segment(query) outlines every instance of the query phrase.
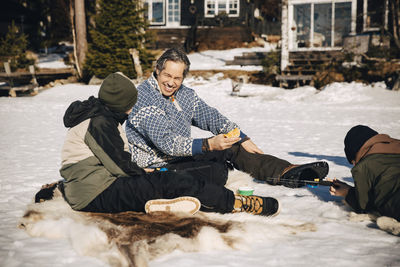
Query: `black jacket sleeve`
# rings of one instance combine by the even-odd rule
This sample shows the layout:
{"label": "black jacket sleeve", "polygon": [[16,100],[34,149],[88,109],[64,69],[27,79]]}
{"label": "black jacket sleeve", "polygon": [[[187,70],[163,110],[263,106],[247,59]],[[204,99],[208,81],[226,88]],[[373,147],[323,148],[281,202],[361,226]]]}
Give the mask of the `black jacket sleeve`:
{"label": "black jacket sleeve", "polygon": [[95,141],[94,148],[91,148],[94,153],[100,160],[107,169],[109,171],[113,174],[118,176],[118,168],[129,176],[143,175],[145,172],[142,168],[138,167],[137,164],[131,161],[131,154],[124,150],[125,144],[121,136],[122,133],[118,130],[119,122],[111,117],[105,116],[97,116],[99,117],[92,118],[87,132],[92,136]]}
{"label": "black jacket sleeve", "polygon": [[356,196],[356,191],[354,187],[351,187],[348,192],[347,196],[345,198],[346,203],[352,208],[353,208],[354,211],[358,213],[362,213],[363,212],[360,207],[359,203]]}

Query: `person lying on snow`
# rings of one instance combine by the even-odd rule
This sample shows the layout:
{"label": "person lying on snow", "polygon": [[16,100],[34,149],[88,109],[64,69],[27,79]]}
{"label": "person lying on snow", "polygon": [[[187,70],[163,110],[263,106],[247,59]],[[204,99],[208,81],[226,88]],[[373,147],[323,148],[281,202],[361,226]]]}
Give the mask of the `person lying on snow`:
{"label": "person lying on snow", "polygon": [[[182,84],[184,79],[189,72],[190,62],[185,53],[179,49],[172,48],[165,51],[156,62],[155,70],[150,78],[138,86],[138,99],[126,123],[126,132],[132,154],[132,160],[142,168],[165,168],[169,170],[194,169],[212,165],[218,173],[218,184],[225,184],[228,174],[228,169],[236,168],[249,174],[254,178],[275,185],[282,185],[290,187],[299,187],[306,184],[298,180],[312,180],[316,178],[324,179],[328,172],[328,164],[323,161],[315,162],[302,165],[293,165],[285,160],[263,153],[244,132],[240,130],[238,125],[228,119],[216,109],[208,105],[198,96],[194,90]],[[207,138],[191,138],[191,126],[195,126],[203,130],[211,132],[214,136]],[[232,131],[236,131],[238,135],[231,137],[226,135]]]}
{"label": "person lying on snow", "polygon": [[236,195],[221,184],[215,183],[212,166],[192,171],[160,171],[147,172],[131,161],[127,140],[122,125],[127,118],[137,100],[137,91],[132,81],[121,73],[113,73],[106,77],[101,86],[97,98],[93,96],[84,101],[75,101],[68,108],[64,116],[64,125],[69,128],[62,150],[62,165],[60,173],[64,180],[44,187],[36,194],[35,201],[39,202],[52,198],[54,190],[57,188],[61,190],[65,199],[74,210],[83,211],[113,213],[127,211],[145,212],[162,211],[178,211],[194,213],[198,210],[223,213],[238,212],[246,212],[259,215],[271,216],[279,213],[279,204],[276,199],[269,197]]}
{"label": "person lying on snow", "polygon": [[[344,149],[347,160],[354,166],[351,171],[354,182],[354,187],[337,180],[333,180],[333,185],[329,188],[332,195],[344,197],[346,202],[358,213],[376,213],[381,216],[391,217],[400,221],[400,140],[392,138],[386,134],[380,134],[366,125],[358,125],[351,128],[346,135],[344,141],[345,147]],[[397,225],[400,234],[400,223]]]}

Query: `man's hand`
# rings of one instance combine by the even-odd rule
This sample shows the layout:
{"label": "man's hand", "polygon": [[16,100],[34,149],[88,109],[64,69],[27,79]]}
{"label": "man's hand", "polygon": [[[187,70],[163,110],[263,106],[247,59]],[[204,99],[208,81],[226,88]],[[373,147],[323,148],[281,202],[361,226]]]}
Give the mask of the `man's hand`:
{"label": "man's hand", "polygon": [[235,137],[227,138],[222,134],[220,134],[208,139],[208,143],[209,145],[210,151],[221,150],[227,149],[231,147],[234,144],[241,140],[241,138],[239,137]]}
{"label": "man's hand", "polygon": [[333,182],[333,186],[330,187],[330,194],[336,196],[346,197],[351,186],[347,184],[336,179],[335,179],[331,182]]}
{"label": "man's hand", "polygon": [[245,141],[241,144],[242,146],[247,152],[252,153],[263,154],[263,151],[258,148],[255,144],[255,143],[250,140],[252,139],[250,139]]}

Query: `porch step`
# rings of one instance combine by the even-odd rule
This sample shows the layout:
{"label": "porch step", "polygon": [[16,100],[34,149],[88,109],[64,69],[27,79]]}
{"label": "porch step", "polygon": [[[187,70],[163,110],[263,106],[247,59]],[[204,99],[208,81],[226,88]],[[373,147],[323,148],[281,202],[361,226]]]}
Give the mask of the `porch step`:
{"label": "porch step", "polygon": [[290,52],[290,57],[289,55],[290,60],[303,60],[314,61],[312,60],[318,61],[339,60],[343,60],[344,56],[343,51],[334,50],[332,51],[302,51]]}
{"label": "porch step", "polygon": [[335,62],[342,62],[344,59],[344,54],[340,51],[298,51],[294,52],[289,52],[289,64],[283,72],[282,70],[282,75],[277,75],[275,79],[281,87],[292,88],[303,85],[312,85],[313,81],[313,77],[317,72],[322,70],[327,65],[331,64]]}
{"label": "porch step", "polygon": [[298,80],[305,81],[311,81],[313,79],[313,75],[277,75],[276,78],[276,80],[281,81],[300,81]]}
{"label": "porch step", "polygon": [[317,71],[315,70],[299,69],[295,70],[284,70],[282,73],[282,74],[287,75],[315,75]]}
{"label": "porch step", "polygon": [[267,56],[268,52],[245,52],[240,56],[235,56],[233,60],[229,61],[226,61],[226,65],[239,65],[243,66],[252,65],[262,65],[262,63],[263,59]]}

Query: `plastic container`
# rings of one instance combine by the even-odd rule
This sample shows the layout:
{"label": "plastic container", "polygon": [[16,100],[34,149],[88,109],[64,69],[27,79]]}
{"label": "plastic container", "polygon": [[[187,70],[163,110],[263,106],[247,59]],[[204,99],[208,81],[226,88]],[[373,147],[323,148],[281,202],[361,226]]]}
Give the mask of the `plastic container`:
{"label": "plastic container", "polygon": [[245,196],[249,196],[253,195],[254,189],[250,187],[239,187],[238,192],[241,195]]}

